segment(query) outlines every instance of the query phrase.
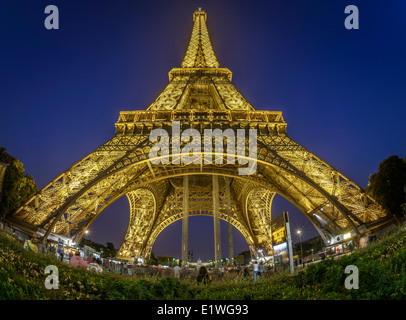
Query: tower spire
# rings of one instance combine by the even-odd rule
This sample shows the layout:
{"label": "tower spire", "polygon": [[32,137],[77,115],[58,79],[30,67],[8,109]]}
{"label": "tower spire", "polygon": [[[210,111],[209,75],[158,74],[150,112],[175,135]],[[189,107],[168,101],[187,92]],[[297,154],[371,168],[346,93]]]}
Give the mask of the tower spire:
{"label": "tower spire", "polygon": [[180,68],[174,68],[169,71],[169,83],[148,108],[147,111],[168,110],[189,110],[193,109],[200,110],[255,110],[234,86],[231,82],[232,72],[227,68],[221,68],[215,55],[209,36],[206,24],[207,14],[200,8],[192,14],[194,22],[192,32],[186,53]]}
{"label": "tower spire", "polygon": [[209,36],[206,24],[207,16],[206,12],[199,8],[193,15],[193,19],[194,23],[191,36],[187,50],[181,66],[183,68],[219,68],[219,64],[215,55]]}

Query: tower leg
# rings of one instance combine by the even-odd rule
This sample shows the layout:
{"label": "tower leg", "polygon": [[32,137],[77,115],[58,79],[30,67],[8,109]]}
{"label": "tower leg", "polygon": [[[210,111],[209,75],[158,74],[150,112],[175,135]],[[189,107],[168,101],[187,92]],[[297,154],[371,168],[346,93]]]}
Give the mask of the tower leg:
{"label": "tower leg", "polygon": [[[233,229],[232,225],[229,220],[228,223],[228,249],[229,261],[229,265],[234,265],[234,258],[233,237]],[[227,213],[230,217],[232,213],[231,206],[231,197],[230,186],[231,180],[229,177],[225,177],[226,191],[227,210],[228,212]]]}
{"label": "tower leg", "polygon": [[229,265],[232,266],[234,265],[234,256],[233,239],[233,228],[231,223],[229,221],[228,224],[228,239],[229,257]]}
{"label": "tower leg", "polygon": [[215,267],[218,268],[221,266],[221,240],[219,212],[219,186],[218,177],[217,175],[213,175],[213,207],[214,229],[214,235]]}
{"label": "tower leg", "polygon": [[183,266],[187,265],[188,261],[188,227],[189,205],[189,182],[188,177],[187,175],[183,177],[183,209],[182,230],[182,264]]}

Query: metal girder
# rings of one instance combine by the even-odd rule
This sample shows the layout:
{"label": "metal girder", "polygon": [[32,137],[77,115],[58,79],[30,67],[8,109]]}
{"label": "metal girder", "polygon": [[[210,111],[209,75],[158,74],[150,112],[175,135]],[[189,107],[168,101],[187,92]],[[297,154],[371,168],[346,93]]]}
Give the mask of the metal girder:
{"label": "metal girder", "polygon": [[[169,83],[146,110],[120,112],[114,137],[69,168],[43,188],[12,215],[12,222],[19,221],[45,230],[44,241],[51,232],[70,236],[80,240],[84,232],[104,209],[123,195],[127,195],[130,202],[130,217],[127,232],[119,252],[119,258],[148,257],[157,237],[168,225],[186,216],[209,215],[224,219],[241,232],[251,249],[262,247],[272,251],[270,231],[271,205],[274,194],[280,194],[298,207],[315,226],[324,239],[351,230],[358,233],[361,226],[369,225],[384,218],[385,214],[381,207],[358,186],[345,176],[289,137],[286,131],[286,124],[280,111],[257,111],[242,95],[231,82],[232,74],[229,69],[220,67],[213,50],[206,26],[207,13],[199,10],[194,13],[194,23],[189,45],[180,68],[174,68],[169,73]],[[194,150],[199,160],[199,164],[186,164],[180,160],[182,155],[180,150],[156,157],[168,163],[153,164],[150,152],[155,143],[150,141],[150,133],[155,129],[164,129],[178,142],[181,150],[188,143],[173,135],[175,120],[180,131],[191,128],[204,135],[205,129],[242,130],[246,133],[244,146],[234,159],[255,161],[257,170],[251,175],[239,175],[240,162],[229,163],[226,145],[219,151],[213,146],[207,150],[202,142],[200,150]],[[249,129],[257,131],[256,157],[250,157]],[[189,179],[187,207],[182,200],[183,192],[178,183],[185,175]],[[205,153],[213,159],[217,156],[221,163],[203,163]],[[219,182],[218,194],[213,195],[213,175]],[[230,196],[225,195],[225,179],[232,182],[229,186]],[[173,151],[174,141],[170,140],[168,148]]]}

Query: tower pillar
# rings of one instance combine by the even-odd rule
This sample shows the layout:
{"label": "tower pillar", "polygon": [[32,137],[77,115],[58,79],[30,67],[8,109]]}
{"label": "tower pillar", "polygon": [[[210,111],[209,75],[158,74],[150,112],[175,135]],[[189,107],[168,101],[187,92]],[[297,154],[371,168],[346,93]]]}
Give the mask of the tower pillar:
{"label": "tower pillar", "polygon": [[221,240],[220,223],[219,214],[220,216],[219,208],[220,210],[219,201],[219,186],[218,177],[217,175],[213,175],[213,207],[214,229],[214,241],[215,263],[215,267],[218,268],[221,266]]}
{"label": "tower pillar", "polygon": [[233,227],[230,221],[230,218],[232,214],[231,203],[231,195],[230,188],[231,180],[229,177],[225,177],[225,181],[226,199],[227,205],[228,225],[228,247],[229,265],[234,265],[234,256],[233,237]]}
{"label": "tower pillar", "polygon": [[183,176],[183,209],[182,230],[182,264],[183,266],[187,265],[188,261],[188,228],[189,206],[189,177],[190,176],[187,175]]}

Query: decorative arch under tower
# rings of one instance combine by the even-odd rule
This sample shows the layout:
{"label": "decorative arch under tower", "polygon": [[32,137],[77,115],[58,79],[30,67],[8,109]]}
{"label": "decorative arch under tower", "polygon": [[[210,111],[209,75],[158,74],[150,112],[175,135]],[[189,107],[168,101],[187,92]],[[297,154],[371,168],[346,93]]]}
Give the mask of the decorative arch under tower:
{"label": "decorative arch under tower", "polygon": [[[63,172],[43,188],[9,218],[11,222],[41,234],[44,240],[52,233],[66,236],[78,242],[89,227],[102,211],[125,194],[130,202],[130,216],[128,228],[118,254],[120,259],[130,259],[149,256],[154,242],[162,230],[175,221],[183,219],[182,256],[187,248],[188,231],[187,222],[190,216],[206,215],[214,217],[215,241],[215,260],[221,259],[221,249],[219,245],[219,219],[223,219],[242,233],[252,252],[260,249],[272,253],[271,222],[271,207],[275,194],[279,194],[294,204],[311,221],[326,243],[349,232],[359,236],[388,219],[382,208],[357,185],[344,175],[288,136],[284,119],[281,111],[257,111],[232,84],[232,73],[229,69],[220,67],[211,44],[206,24],[207,14],[199,9],[193,15],[194,22],[190,41],[180,68],[173,68],[169,73],[169,83],[146,110],[122,111],[115,125],[115,134],[111,139]],[[181,150],[191,142],[176,138],[173,131],[183,132],[191,128],[203,136],[206,129],[243,133],[244,148],[235,151],[235,159],[242,160],[230,163],[226,147],[238,145],[238,136],[225,139],[223,148],[205,148],[202,143],[194,148],[195,161],[189,164],[183,160]],[[162,149],[158,155],[162,161],[155,163],[150,157],[150,152],[157,142],[149,139],[153,129],[165,130],[171,137],[169,143],[170,154]],[[256,158],[250,157],[249,130],[256,130]],[[244,162],[255,161],[256,169],[251,175],[241,175],[239,169],[246,167]],[[205,156],[218,160],[206,164],[203,160]]]}

